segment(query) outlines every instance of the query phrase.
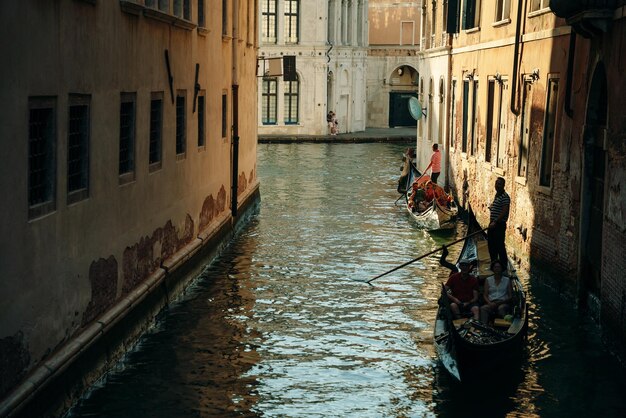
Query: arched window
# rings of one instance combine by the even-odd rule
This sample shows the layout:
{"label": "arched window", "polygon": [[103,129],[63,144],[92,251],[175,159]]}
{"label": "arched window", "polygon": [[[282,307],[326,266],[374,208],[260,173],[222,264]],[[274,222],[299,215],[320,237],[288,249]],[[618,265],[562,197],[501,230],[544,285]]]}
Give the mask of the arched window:
{"label": "arched window", "polygon": [[295,81],[284,81],[284,124],[297,124],[299,121],[299,78]]}
{"label": "arched window", "polygon": [[262,85],[262,122],[264,125],[277,123],[277,87],[278,83],[276,78],[264,78]]}

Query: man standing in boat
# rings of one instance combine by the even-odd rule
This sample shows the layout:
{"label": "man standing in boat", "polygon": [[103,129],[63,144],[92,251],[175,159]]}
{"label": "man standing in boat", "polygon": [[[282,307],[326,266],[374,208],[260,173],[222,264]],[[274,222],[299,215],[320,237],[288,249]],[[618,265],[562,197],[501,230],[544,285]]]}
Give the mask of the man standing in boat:
{"label": "man standing in boat", "polygon": [[456,320],[457,319],[470,313],[476,321],[479,319],[479,307],[478,303],[479,291],[478,279],[474,276],[470,274],[472,268],[472,264],[470,260],[462,259],[459,263],[460,272],[453,271],[445,284],[446,291],[448,292],[448,298],[450,301],[450,308]]}
{"label": "man standing in boat", "polygon": [[431,171],[431,181],[436,184],[441,170],[441,153],[438,149],[438,144],[434,143],[432,146],[433,154],[431,155],[431,159],[429,164],[424,171],[424,175],[430,167]]}
{"label": "man standing in boat", "polygon": [[509,215],[510,201],[510,197],[505,191],[505,179],[499,176],[495,182],[495,187],[496,193],[493,201],[489,207],[490,213],[490,222],[488,230],[488,246],[491,262],[499,260],[505,271],[508,269],[508,259],[506,251],[505,242],[506,223]]}

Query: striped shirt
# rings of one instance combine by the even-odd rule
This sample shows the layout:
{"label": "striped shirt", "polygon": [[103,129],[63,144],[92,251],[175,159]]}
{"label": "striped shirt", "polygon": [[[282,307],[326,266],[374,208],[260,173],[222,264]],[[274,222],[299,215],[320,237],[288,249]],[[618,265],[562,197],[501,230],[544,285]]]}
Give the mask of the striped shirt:
{"label": "striped shirt", "polygon": [[[499,195],[497,193],[492,203],[489,207],[490,211],[490,222],[496,221],[503,211],[505,206],[510,207],[510,199],[509,195],[505,192]],[[499,222],[506,223],[508,219],[509,212],[508,209],[506,213],[503,217]]]}

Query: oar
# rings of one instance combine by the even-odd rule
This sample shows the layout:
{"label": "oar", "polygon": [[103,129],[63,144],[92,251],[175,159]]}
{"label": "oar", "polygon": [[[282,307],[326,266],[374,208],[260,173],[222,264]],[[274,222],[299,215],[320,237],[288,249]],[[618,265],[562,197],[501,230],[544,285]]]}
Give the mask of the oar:
{"label": "oar", "polygon": [[[407,190],[394,202],[394,205],[396,205],[399,200],[406,196],[407,196],[408,192],[408,190]],[[424,171],[418,178],[413,181],[413,183],[417,181],[423,177],[425,173]],[[414,164],[412,163],[410,163],[413,168],[415,168],[416,171],[418,171]]]}
{"label": "oar", "polygon": [[489,228],[484,228],[484,229],[474,232],[464,237],[431,251],[416,258],[400,265],[365,282],[371,285],[371,282],[377,279],[395,271],[419,260],[435,253],[444,249],[444,247],[448,247],[455,244],[463,241],[473,236],[483,232]]}
{"label": "oar", "polygon": [[397,202],[401,199],[407,195],[407,192],[404,192],[394,203],[395,206]]}

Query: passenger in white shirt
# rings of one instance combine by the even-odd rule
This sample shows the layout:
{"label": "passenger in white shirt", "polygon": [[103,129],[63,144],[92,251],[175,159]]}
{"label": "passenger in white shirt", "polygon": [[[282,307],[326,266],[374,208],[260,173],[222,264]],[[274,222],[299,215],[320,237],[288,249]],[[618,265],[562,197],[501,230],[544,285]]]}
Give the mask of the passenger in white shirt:
{"label": "passenger in white shirt", "polygon": [[502,263],[498,260],[491,263],[491,269],[494,274],[486,279],[483,288],[483,295],[485,304],[480,309],[480,314],[481,322],[488,323],[491,316],[496,313],[500,317],[504,317],[507,313],[509,309],[509,305],[512,299],[512,291],[511,280],[507,277],[502,275],[503,269]]}

